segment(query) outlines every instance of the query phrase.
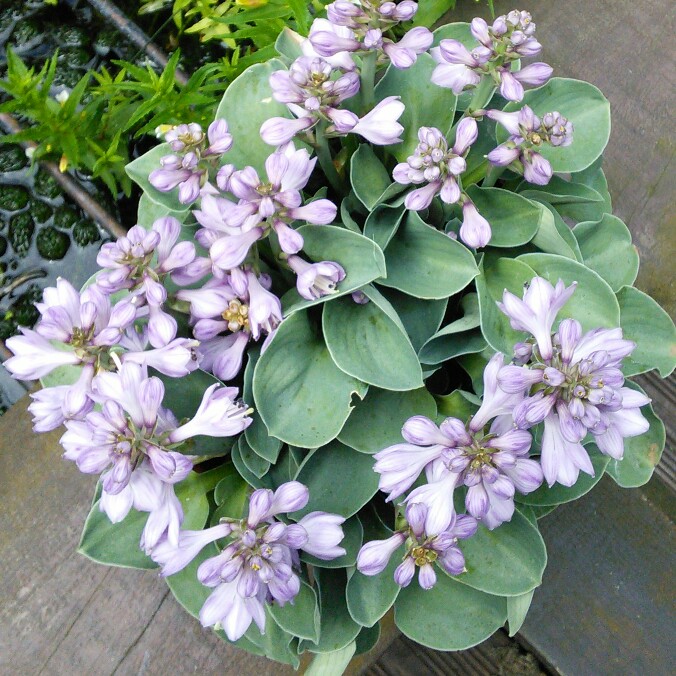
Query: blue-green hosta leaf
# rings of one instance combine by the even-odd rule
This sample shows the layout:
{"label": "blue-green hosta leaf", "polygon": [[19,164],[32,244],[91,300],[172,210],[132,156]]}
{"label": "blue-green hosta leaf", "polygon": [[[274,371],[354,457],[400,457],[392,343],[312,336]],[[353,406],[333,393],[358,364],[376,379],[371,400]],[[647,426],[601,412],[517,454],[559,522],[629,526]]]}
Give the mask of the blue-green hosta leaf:
{"label": "blue-green hosta leaf", "polygon": [[517,509],[511,520],[490,531],[481,524],[475,536],[462,541],[460,545],[465,557],[466,572],[453,579],[481,591],[501,596],[516,596],[527,592],[540,585],[547,558],[545,544],[536,526],[530,523]]}
{"label": "blue-green hosta leaf", "polygon": [[278,625],[285,631],[293,635],[313,641],[317,641],[319,637],[320,625],[320,615],[315,592],[307,583],[301,581],[301,588],[293,603],[288,603],[281,607],[276,604],[270,605],[270,613]]}
{"label": "blue-green hosta leaf", "polygon": [[233,146],[224,157],[225,161],[241,169],[248,165],[253,167],[259,172],[259,176],[264,175],[264,165],[266,158],[276,149],[263,141],[260,135],[260,128],[263,122],[273,117],[292,117],[286,106],[274,100],[268,78],[274,71],[287,69],[280,59],[272,59],[264,63],[254,64],[237,77],[228,87],[217,109],[215,119],[226,119],[233,138]]}
{"label": "blue-green hosta leaf", "polygon": [[291,29],[287,26],[280,33],[275,43],[275,48],[280,55],[286,60],[288,65],[303,54],[301,45],[305,38],[301,35]]}
{"label": "blue-green hosta leaf", "polygon": [[539,202],[538,197],[533,196],[532,201],[539,204],[545,211],[539,229],[531,243],[545,253],[557,254],[580,262],[584,262],[576,239],[571,229],[551,204]]}
{"label": "blue-green hosta leaf", "polygon": [[181,204],[178,200],[178,188],[168,192],[161,192],[151,185],[148,179],[151,172],[160,168],[160,158],[173,153],[168,143],[163,143],[153,148],[143,155],[126,165],[125,170],[129,177],[141,187],[148,200],[159,205],[170,212],[187,213],[190,205]]}
{"label": "blue-green hosta leaf", "polygon": [[316,510],[338,514],[347,518],[357,513],[378,491],[378,476],[373,470],[373,459],[368,455],[360,453],[337,441],[333,442],[316,450],[301,466],[296,479],[308,487],[310,498],[306,507],[292,514],[292,518],[297,519]]}
{"label": "blue-green hosta leaf", "polygon": [[[529,105],[540,118],[548,112],[557,111],[574,124],[574,139],[572,144],[566,147],[555,147],[544,144],[538,151],[549,160],[555,172],[579,172],[593,164],[602,154],[610,136],[610,104],[597,87],[586,82],[563,78],[553,78],[543,86],[526,92],[523,100],[517,103],[509,103],[504,109],[509,112],[520,110],[525,105]],[[504,142],[509,134],[499,124],[497,133],[499,142]]]}
{"label": "blue-green hosta leaf", "polygon": [[583,265],[567,258],[550,254],[533,253],[519,256],[517,260],[527,264],[539,275],[555,285],[561,278],[567,286],[577,281],[577,288],[570,299],[557,315],[558,321],[569,316],[580,322],[584,332],[598,327],[611,328],[619,326],[620,319],[619,306],[611,288],[597,273]]}
{"label": "blue-green hosta leaf", "polygon": [[304,252],[313,262],[333,261],[338,263],[345,269],[346,275],[334,294],[313,300],[307,300],[301,297],[294,287],[281,298],[285,316],[307,307],[322,303],[353,292],[369,283],[386,275],[385,258],[381,249],[374,241],[359,234],[337,226],[319,226],[310,225],[300,227],[298,230],[304,239]]}
{"label": "blue-green hosta leaf", "polygon": [[600,221],[592,222],[582,222],[577,224],[573,230],[573,234],[576,238],[585,264],[604,278],[615,292],[625,285],[630,286],[635,280],[638,273],[639,263],[639,257],[636,248],[632,243],[631,234],[625,224],[619,218],[605,213]]}
{"label": "blue-green hosta leaf", "polygon": [[[182,223],[188,218],[190,212],[186,208],[176,211],[171,209],[165,205],[152,200],[147,193],[143,193],[140,198],[139,203],[136,222],[149,231],[154,223],[158,219],[170,216]],[[187,237],[181,237],[181,239],[193,238],[193,233],[192,228],[184,227],[181,234],[187,233]]]}
{"label": "blue-green hosta leaf", "polygon": [[476,277],[479,272],[472,254],[465,246],[425,223],[416,212],[409,212],[387,247],[385,257],[388,274],[387,278],[378,281],[382,285],[395,288],[408,294],[423,299],[443,299],[461,291]]}
{"label": "blue-green hosta leaf", "polygon": [[390,175],[375,154],[371,146],[367,144],[361,144],[357,150],[352,156],[350,166],[350,179],[353,191],[362,204],[371,212],[378,203],[381,196],[390,185],[392,181]]}
{"label": "blue-green hosta leaf", "polygon": [[364,235],[375,241],[382,250],[385,250],[390,241],[395,234],[404,217],[406,211],[403,205],[394,208],[384,204],[378,206],[370,213],[365,222],[364,227]]}
{"label": "blue-green hosta leaf", "polygon": [[448,395],[437,395],[435,398],[438,410],[438,420],[439,422],[448,417],[454,417],[466,422],[470,416],[475,414],[481,404],[481,400],[474,394],[460,390],[455,390]]}
{"label": "blue-green hosta leaf", "polygon": [[423,126],[435,127],[447,134],[452,124],[456,107],[456,97],[450,90],[439,87],[431,82],[431,75],[437,64],[428,53],[420,55],[411,69],[401,70],[390,65],[385,74],[376,87],[376,99],[381,100],[389,96],[400,96],[406,108],[399,121],[404,126],[403,142],[392,146],[388,146],[388,150],[400,161],[405,161],[413,152],[418,143],[418,129]]}
{"label": "blue-green hosta leaf", "polygon": [[322,323],[325,341],[334,362],[342,371],[368,384],[390,390],[404,391],[422,387],[422,373],[419,361],[402,324],[389,302],[371,286],[363,289],[371,301],[365,304],[355,303],[351,297],[344,297],[325,304]]}
{"label": "blue-green hosta leaf", "polygon": [[391,445],[402,442],[401,429],[406,420],[415,415],[423,415],[433,419],[436,415],[436,407],[433,396],[424,388],[402,392],[398,392],[371,387],[364,400],[358,403],[338,436],[339,441],[362,453],[373,454]]}
{"label": "blue-green hosta leaf", "polygon": [[362,627],[352,619],[348,611],[345,594],[347,581],[346,571],[342,569],[322,569],[317,571],[317,580],[320,591],[320,604],[322,609],[320,637],[318,643],[303,641],[303,646],[311,652],[322,653],[328,653],[340,650],[353,642]]}
{"label": "blue-green hosta leaf", "polygon": [[624,338],[634,341],[637,346],[630,356],[623,360],[623,373],[627,376],[634,375],[656,369],[664,379],[671,374],[676,366],[676,329],[670,317],[651,297],[635,288],[626,285],[617,294],[620,310],[620,321]]}
{"label": "blue-green hosta leaf", "polygon": [[423,590],[415,581],[401,591],[395,603],[395,622],[397,627],[409,638],[425,646],[439,650],[461,650],[474,646],[487,638],[505,623],[507,616],[506,602],[505,598],[484,593],[462,584],[439,571],[437,575],[437,583],[432,590]]}
{"label": "blue-green hosta leaf", "polygon": [[509,631],[509,636],[512,637],[517,634],[524,622],[528,611],[530,607],[535,590],[530,591],[518,596],[507,597],[507,615]]}
{"label": "blue-green hosta leaf", "polygon": [[306,448],[314,448],[327,443],[337,436],[352,410],[351,403],[353,394],[363,399],[368,387],[362,382],[344,373],[335,365],[323,340],[313,329],[306,312],[297,312],[283,320],[274,337],[256,365],[253,378],[253,391],[256,408],[270,433],[277,438],[290,444]]}
{"label": "blue-green hosta leaf", "polygon": [[511,356],[514,344],[519,341],[523,340],[523,333],[518,332],[511,328],[508,317],[501,312],[496,303],[502,301],[503,293],[505,289],[521,298],[523,293],[524,285],[531,281],[535,274],[534,270],[521,260],[509,258],[498,258],[475,280],[479,299],[481,326],[484,337],[490,346],[495,350]]}
{"label": "blue-green hosta leaf", "polygon": [[522,245],[532,240],[540,227],[545,215],[541,206],[514,192],[493,187],[483,188],[473,185],[468,188],[467,192],[482,216],[489,222],[492,234],[489,246],[498,247],[514,247]]}

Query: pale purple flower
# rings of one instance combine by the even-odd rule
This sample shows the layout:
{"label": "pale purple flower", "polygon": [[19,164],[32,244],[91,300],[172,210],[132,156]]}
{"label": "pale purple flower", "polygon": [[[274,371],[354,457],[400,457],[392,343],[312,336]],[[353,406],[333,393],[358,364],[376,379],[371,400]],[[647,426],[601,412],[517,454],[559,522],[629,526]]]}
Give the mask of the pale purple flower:
{"label": "pale purple flower", "polygon": [[[137,318],[137,307],[125,300],[112,307],[108,297],[95,285],[88,287],[80,295],[67,280],[59,278],[55,287],[44,289],[42,303],[35,303],[41,317],[34,330],[22,328],[21,334],[8,339],[6,345],[13,355],[3,363],[14,377],[26,380],[41,378],[60,366],[65,365],[92,364],[98,367],[102,357],[108,353],[108,348],[118,343],[124,332]],[[60,343],[62,347],[56,347],[54,343]]]}
{"label": "pale purple flower", "polygon": [[552,343],[552,326],[560,309],[566,304],[576,289],[576,282],[566,287],[563,281],[559,280],[555,287],[546,279],[539,277],[534,277],[524,291],[523,299],[518,298],[510,292],[505,289],[502,302],[497,303],[501,311],[509,317],[511,327],[518,331],[525,331],[533,335],[538,346],[540,357],[545,361],[551,359],[553,354]]}
{"label": "pale purple flower", "polygon": [[480,214],[471,200],[467,199],[463,204],[463,221],[459,231],[460,239],[468,246],[477,249],[486,246],[490,241],[492,234],[490,225],[486,219]]}
{"label": "pale purple flower", "polygon": [[345,278],[345,271],[340,265],[334,262],[326,261],[315,263],[308,263],[298,256],[292,255],[287,258],[288,264],[297,276],[297,288],[300,295],[306,299],[311,300],[335,293],[337,284]]}
{"label": "pale purple flower", "polygon": [[484,76],[491,77],[500,90],[502,97],[512,101],[520,101],[524,95],[523,85],[540,86],[551,77],[552,68],[544,63],[531,64],[520,71],[512,71],[513,62],[524,56],[533,56],[541,51],[541,44],[533,37],[535,26],[527,12],[515,12],[497,18],[490,28],[483,19],[475,18],[471,23],[471,32],[478,44],[471,50],[457,40],[443,39],[438,47],[431,51],[438,65],[432,76],[432,83],[452,89],[457,96],[467,87],[476,87]]}
{"label": "pale purple flower", "polygon": [[300,589],[300,580],[296,572],[300,566],[299,549],[321,558],[332,559],[345,554],[345,550],[337,545],[344,539],[341,525],[345,520],[341,516],[313,511],[298,522],[287,525],[274,517],[279,514],[300,509],[308,503],[309,495],[307,488],[298,482],[286,482],[274,492],[267,489],[258,489],[250,495],[248,516],[241,520],[225,519],[218,525],[204,531],[184,531],[180,533],[176,545],[162,539],[151,551],[152,558],[162,566],[162,575],[171,575],[186,567],[208,543],[224,539],[225,545],[219,554],[206,560],[199,566],[197,576],[202,583],[215,589],[205,603],[200,614],[200,620],[206,627],[220,623],[231,641],[237,640],[248,628],[252,621],[256,622],[261,632],[265,629],[265,605],[274,602],[280,605],[293,601]]}
{"label": "pale purple flower", "polygon": [[247,272],[249,300],[249,324],[252,336],[257,340],[263,330],[269,334],[275,329],[282,320],[282,311],[280,299],[261,285],[259,278],[251,271]]}
{"label": "pale purple flower", "polygon": [[418,580],[422,589],[431,589],[436,583],[435,563],[439,565],[450,575],[458,575],[465,571],[464,557],[458,545],[458,540],[471,537],[477,531],[477,522],[473,517],[465,515],[454,515],[448,527],[438,534],[426,531],[427,514],[428,510],[424,504],[412,503],[407,506],[406,513],[407,527],[394,533],[391,537],[385,540],[367,542],[360,550],[357,561],[357,569],[364,575],[372,576],[381,573],[387,565],[392,555],[406,543],[406,552],[394,573],[394,582],[403,587],[408,586],[415,575],[416,568],[419,572]]}
{"label": "pale purple flower", "polygon": [[[320,18],[316,18],[311,25],[309,33],[310,36],[319,32],[328,32],[344,38],[349,38],[352,34],[349,28],[334,24],[326,19]],[[335,68],[339,68],[344,71],[351,71],[355,69],[356,65],[351,55],[350,51],[341,51],[329,56],[323,54],[322,58]],[[301,46],[301,50],[305,56],[316,57],[321,56],[314,48],[309,38],[302,41]]]}
{"label": "pale purple flower", "polygon": [[551,165],[538,151],[544,143],[556,146],[566,146],[572,144],[573,124],[557,112],[548,113],[540,120],[528,106],[524,106],[520,111],[511,113],[494,110],[485,111],[486,116],[504,126],[510,134],[509,140],[498,146],[487,155],[489,162],[496,166],[509,166],[518,171],[522,171],[526,180],[531,183],[544,186],[549,183],[553,173]]}
{"label": "pale purple flower", "polygon": [[419,142],[414,152],[406,161],[394,166],[393,177],[397,183],[406,185],[411,183],[417,185],[426,183],[425,187],[414,190],[406,196],[405,207],[418,211],[428,207],[435,195],[439,194],[442,200],[448,204],[458,203],[461,199],[461,193],[457,178],[466,168],[465,157],[472,143],[476,141],[478,130],[476,122],[473,118],[465,118],[459,124],[456,131],[456,141],[449,151],[447,142],[442,132],[435,128],[421,127],[418,132]]}
{"label": "pale purple flower", "polygon": [[232,146],[233,138],[229,131],[227,122],[223,119],[217,119],[209,125],[207,133],[209,145],[203,154],[204,156],[213,155],[221,155],[229,150]]}
{"label": "pale purple flower", "polygon": [[251,424],[252,420],[249,416],[251,410],[243,403],[235,401],[238,394],[237,388],[220,386],[216,384],[209,387],[205,392],[199,407],[192,419],[185,424],[171,431],[168,437],[169,442],[173,444],[198,435],[202,435],[214,437],[225,437],[234,436],[241,432]]}
{"label": "pale purple flower", "polygon": [[188,152],[182,157],[175,155],[168,155],[160,158],[160,168],[152,171],[148,179],[151,185],[161,192],[169,192],[179,187],[179,201],[183,204],[189,204],[195,201],[199,196],[200,188],[206,180],[206,171],[199,166],[199,157],[193,152]]}
{"label": "pale purple flower", "polygon": [[398,121],[403,112],[405,107],[398,96],[390,96],[382,100],[368,113],[357,121],[349,132],[358,134],[375,145],[388,145],[400,142],[404,128]]}
{"label": "pale purple flower", "polygon": [[566,289],[560,280],[555,289],[546,281],[535,277],[522,301],[507,292],[500,307],[510,318],[515,329],[528,331],[534,337],[537,347],[517,365],[504,366],[498,374],[498,384],[503,391],[529,395],[513,410],[514,423],[522,429],[544,422],[541,457],[544,476],[550,486],[557,482],[570,487],[576,482],[580,470],[593,475],[593,468],[582,442],[590,433],[600,451],[617,460],[623,458],[624,438],[643,434],[650,426],[639,410],[650,401],[645,395],[625,387],[620,363],[636,348],[634,342],[623,339],[621,329],[595,329],[583,335],[581,325],[574,319],[563,319],[553,337],[551,333],[556,314],[574,291],[574,285]]}
{"label": "pale purple flower", "polygon": [[382,49],[390,60],[393,66],[399,69],[406,69],[411,67],[416,61],[418,56],[428,50],[433,41],[433,35],[427,28],[421,27],[415,27],[407,32],[399,41],[395,43],[386,39],[382,43]]}

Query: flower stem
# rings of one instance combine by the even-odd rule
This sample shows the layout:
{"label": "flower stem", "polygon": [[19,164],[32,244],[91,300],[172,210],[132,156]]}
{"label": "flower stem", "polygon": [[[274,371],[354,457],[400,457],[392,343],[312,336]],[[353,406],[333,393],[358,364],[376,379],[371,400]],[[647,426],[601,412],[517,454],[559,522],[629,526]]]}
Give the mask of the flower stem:
{"label": "flower stem", "polygon": [[484,108],[488,103],[492,97],[495,86],[495,82],[493,81],[492,77],[484,75],[481,80],[478,86],[475,88],[474,93],[467,108],[468,113]]}
{"label": "flower stem", "polygon": [[343,183],[334,165],[325,131],[326,129],[326,122],[321,122],[316,128],[316,140],[315,147],[319,163],[327,179],[336,192],[341,196],[345,194]]}
{"label": "flower stem", "polygon": [[365,112],[371,110],[375,104],[375,97],[374,90],[376,69],[377,53],[375,50],[370,50],[362,55],[362,63],[360,77],[360,88],[363,107]]}
{"label": "flower stem", "polygon": [[482,184],[482,187],[493,187],[504,171],[506,167],[496,166],[490,165]]}

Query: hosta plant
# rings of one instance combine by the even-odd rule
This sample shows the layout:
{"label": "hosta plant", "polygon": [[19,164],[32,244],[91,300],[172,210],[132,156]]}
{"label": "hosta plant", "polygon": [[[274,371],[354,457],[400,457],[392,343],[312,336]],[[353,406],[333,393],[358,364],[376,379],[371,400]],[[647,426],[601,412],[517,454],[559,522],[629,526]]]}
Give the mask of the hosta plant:
{"label": "hosta plant", "polygon": [[39,324],[8,341],[14,376],[44,381],[31,406],[37,432],[63,426],[64,457],[101,480],[79,546],[84,555],[106,564],[157,569],[186,610],[240,648],[295,666],[306,652],[323,673],[339,673],[354,653],[366,651],[378,640],[379,620],[393,607],[397,628],[416,642],[442,650],[467,649],[507,623],[512,634],[519,629],[547,563],[537,519],[590,491],[605,473],[625,488],[647,482],[664,446],[665,430],[642,390],[626,378],[655,369],[664,377],[674,369],[674,325],[655,301],[634,287],[639,258],[626,226],[614,216],[600,160],[611,130],[609,104],[598,89],[582,81],[554,77],[545,62],[521,63],[541,51],[530,14],[517,10],[493,20],[391,32],[416,14],[416,2],[337,1],[312,26],[307,39],[285,29],[277,41],[278,57],[249,68],[228,89],[208,130],[191,123],[170,128],[161,144],[126,167],[143,191],[136,226],[99,252],[100,273],[80,292],[64,280],[45,292]]}

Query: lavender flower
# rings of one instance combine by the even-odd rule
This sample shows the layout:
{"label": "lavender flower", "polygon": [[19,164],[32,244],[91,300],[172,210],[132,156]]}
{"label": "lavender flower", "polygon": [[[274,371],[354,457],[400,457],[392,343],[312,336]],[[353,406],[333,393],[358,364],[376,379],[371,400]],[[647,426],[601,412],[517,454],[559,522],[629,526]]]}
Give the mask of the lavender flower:
{"label": "lavender flower", "polygon": [[242,520],[225,519],[218,525],[204,531],[182,531],[175,545],[166,540],[160,541],[152,550],[151,557],[162,566],[162,576],[174,574],[189,564],[204,546],[217,540],[226,540],[226,544],[219,555],[205,560],[199,567],[197,573],[199,581],[214,589],[200,612],[200,620],[204,626],[221,625],[230,640],[235,641],[245,633],[253,620],[263,633],[265,629],[265,604],[276,603],[282,605],[293,600],[300,590],[300,580],[296,571],[300,568],[299,551],[303,550],[317,557],[329,560],[345,554],[345,550],[339,545],[343,538],[342,524],[345,519],[337,515],[314,511],[296,522],[288,525],[276,519],[276,515],[295,511],[304,507],[309,499],[308,488],[297,482],[286,482],[275,491],[260,489],[253,492],[250,498],[248,516]]}
{"label": "lavender flower", "polygon": [[623,455],[625,437],[637,436],[647,431],[649,424],[639,411],[650,400],[642,394],[625,387],[621,368],[621,361],[633,351],[635,344],[622,338],[622,329],[595,329],[584,334],[578,321],[565,318],[552,338],[552,326],[558,311],[574,291],[574,284],[566,290],[561,280],[555,288],[545,280],[535,278],[520,301],[506,290],[499,308],[510,317],[512,327],[532,333],[536,345],[525,365],[507,365],[498,372],[498,381],[502,391],[526,394],[526,398],[514,409],[514,421],[519,428],[527,428],[544,421],[541,458],[544,475],[550,486],[557,482],[570,487],[576,482],[581,470],[593,476],[593,469],[587,453],[581,443],[588,433],[592,435],[600,451],[619,461]]}
{"label": "lavender flower", "polygon": [[310,301],[336,292],[336,285],[345,278],[345,271],[338,263],[326,261],[315,263],[308,263],[298,256],[291,255],[287,259],[287,263],[297,275],[297,288],[300,295]]}
{"label": "lavender flower", "polygon": [[437,563],[450,575],[458,575],[465,571],[464,557],[457,543],[459,539],[467,539],[477,531],[477,522],[473,517],[465,515],[454,515],[448,527],[441,533],[426,533],[427,507],[422,504],[414,503],[407,506],[406,513],[407,527],[396,532],[386,540],[368,542],[360,549],[357,560],[357,569],[363,574],[371,576],[378,574],[384,570],[393,554],[406,543],[406,549],[401,564],[395,569],[394,576],[395,582],[402,587],[408,586],[414,577],[417,568],[419,572],[418,581],[422,589],[431,589],[436,583],[436,575],[433,564]]}
{"label": "lavender flower", "polygon": [[209,177],[210,170],[214,169],[222,154],[228,151],[232,145],[232,137],[228,130],[227,122],[221,119],[210,123],[206,137],[199,124],[193,123],[169,127],[164,134],[165,140],[175,153],[163,156],[160,160],[160,167],[149,174],[149,182],[160,192],[169,192],[179,187],[178,198],[182,204],[190,204],[197,200]]}
{"label": "lavender flower", "polygon": [[[66,365],[92,364],[97,369],[107,366],[110,347],[118,343],[127,327],[133,323],[137,315],[137,309],[131,302],[122,301],[112,307],[108,297],[96,286],[89,286],[80,295],[66,279],[58,278],[56,287],[50,287],[44,290],[42,303],[35,303],[41,317],[34,330],[22,328],[21,334],[7,339],[7,346],[14,355],[3,363],[14,377],[27,380],[42,378],[59,366]],[[59,349],[54,343],[62,344]]]}
{"label": "lavender flower", "polygon": [[415,63],[418,55],[426,51],[432,43],[433,35],[428,29],[421,27],[410,29],[397,43],[383,34],[391,28],[401,22],[410,20],[417,12],[418,4],[409,0],[405,0],[397,4],[393,2],[376,2],[365,0],[357,4],[344,0],[338,0],[327,6],[328,22],[323,22],[310,31],[309,40],[315,52],[327,58],[346,52],[367,51],[374,50],[386,56],[396,68],[407,69]]}
{"label": "lavender flower", "polygon": [[432,76],[432,82],[440,86],[450,88],[458,96],[466,87],[476,87],[484,76],[491,77],[499,87],[501,96],[511,101],[521,101],[524,95],[523,85],[540,86],[548,80],[552,73],[552,68],[544,63],[533,63],[516,72],[512,71],[512,63],[523,56],[534,56],[540,52],[541,46],[534,37],[535,25],[527,12],[514,10],[507,15],[499,16],[490,28],[482,18],[475,18],[471,23],[471,31],[478,44],[470,50],[457,40],[445,39],[431,52],[438,64]]}
{"label": "lavender flower", "polygon": [[448,204],[455,204],[461,200],[461,191],[456,178],[466,169],[465,157],[472,143],[476,141],[478,130],[476,121],[471,118],[465,118],[458,125],[455,144],[450,150],[443,134],[438,128],[421,127],[418,132],[419,143],[414,152],[406,161],[396,165],[393,174],[395,181],[404,185],[412,183],[418,185],[426,182],[426,187],[414,190],[406,196],[405,204],[406,208],[418,211],[427,208],[435,195],[439,194],[442,200]]}
{"label": "lavender flower", "polygon": [[500,145],[487,155],[488,160],[495,166],[509,166],[517,171],[521,171],[528,182],[545,186],[550,180],[553,172],[550,164],[536,149],[547,143],[554,146],[563,147],[572,144],[573,124],[557,112],[547,113],[541,121],[528,106],[524,106],[521,111],[510,113],[494,110],[485,111],[486,116],[502,124],[511,133],[508,141]]}

